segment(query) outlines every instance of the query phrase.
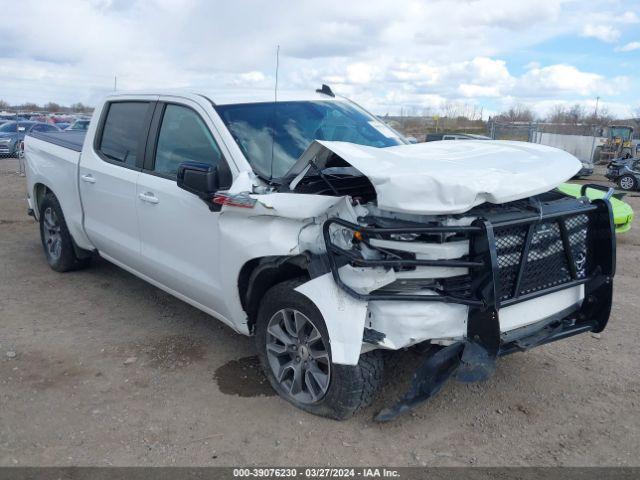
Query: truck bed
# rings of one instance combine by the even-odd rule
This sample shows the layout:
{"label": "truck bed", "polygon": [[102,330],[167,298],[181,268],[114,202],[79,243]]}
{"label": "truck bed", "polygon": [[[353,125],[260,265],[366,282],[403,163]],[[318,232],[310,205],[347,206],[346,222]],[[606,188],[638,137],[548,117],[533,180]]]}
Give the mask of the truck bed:
{"label": "truck bed", "polygon": [[27,135],[53,144],[79,152],[81,152],[84,141],[86,135],[86,131],[62,131],[60,132],[31,132]]}
{"label": "truck bed", "polygon": [[25,136],[25,159],[30,188],[28,192],[29,207],[34,211],[35,215],[39,215],[39,206],[36,201],[37,197],[37,186],[42,185],[55,194],[63,210],[68,229],[76,241],[84,239],[85,235],[82,224],[83,219],[78,182],[79,165],[85,132],[68,132],[38,133],[34,132]]}

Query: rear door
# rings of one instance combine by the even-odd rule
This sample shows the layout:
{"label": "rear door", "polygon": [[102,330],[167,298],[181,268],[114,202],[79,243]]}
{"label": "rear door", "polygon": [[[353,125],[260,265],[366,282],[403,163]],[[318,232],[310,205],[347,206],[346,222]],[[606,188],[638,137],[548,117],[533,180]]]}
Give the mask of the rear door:
{"label": "rear door", "polygon": [[136,270],[140,269],[140,236],[136,211],[137,203],[136,183],[142,167],[150,122],[156,105],[156,101],[128,100],[118,100],[105,104],[96,130],[92,147],[83,149],[79,170],[79,185],[84,214],[84,227],[89,238],[103,256]]}
{"label": "rear door", "polygon": [[186,161],[200,162],[228,168],[219,140],[207,113],[196,103],[186,99],[179,101],[172,99],[170,103],[158,103],[149,136],[145,165],[137,180],[137,203],[141,240],[141,250],[144,274],[211,312],[226,317],[221,296],[221,279],[219,273],[219,235],[218,226],[219,212],[212,212],[202,200],[177,186],[176,175],[179,164]]}

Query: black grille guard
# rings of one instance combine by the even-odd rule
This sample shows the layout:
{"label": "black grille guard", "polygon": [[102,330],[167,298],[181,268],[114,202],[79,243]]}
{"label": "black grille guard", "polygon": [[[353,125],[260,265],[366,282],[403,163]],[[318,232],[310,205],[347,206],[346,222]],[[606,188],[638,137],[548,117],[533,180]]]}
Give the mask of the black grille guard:
{"label": "black grille guard", "polygon": [[[390,420],[436,394],[451,375],[461,382],[472,382],[486,379],[493,373],[497,356],[527,349],[587,331],[600,332],[606,327],[611,310],[613,277],[615,273],[616,255],[615,233],[611,205],[607,200],[598,199],[591,202],[575,201],[568,210],[565,205],[541,208],[539,214],[516,218],[490,220],[480,219],[467,226],[435,226],[391,228],[363,227],[338,218],[328,219],[322,227],[330,268],[335,282],[350,295],[361,300],[408,301],[459,303],[468,306],[467,338],[446,347],[427,359],[415,374],[411,388],[397,404],[380,412],[375,420],[382,421]],[[355,266],[399,268],[421,266],[462,267],[470,270],[471,286],[469,295],[452,295],[444,291],[431,295],[375,293],[361,294],[345,284],[340,277],[339,267],[349,263]],[[395,234],[419,234],[458,233],[467,235],[469,239],[469,254],[467,258],[456,260],[431,260],[409,259],[377,260],[365,259],[332,243],[330,228],[334,223],[361,233],[364,237]],[[499,320],[499,308],[522,302],[578,285],[584,285],[585,296],[581,305],[565,317],[524,338],[506,343],[502,341]],[[517,286],[522,279],[534,227],[548,221],[558,221],[563,248],[570,277],[568,281],[521,295]],[[500,275],[496,245],[496,230],[517,225],[527,228],[527,239],[523,246],[512,296],[504,300],[499,299]],[[584,214],[588,215],[587,245],[590,268],[581,279],[578,273],[567,231],[562,226],[567,218]]]}

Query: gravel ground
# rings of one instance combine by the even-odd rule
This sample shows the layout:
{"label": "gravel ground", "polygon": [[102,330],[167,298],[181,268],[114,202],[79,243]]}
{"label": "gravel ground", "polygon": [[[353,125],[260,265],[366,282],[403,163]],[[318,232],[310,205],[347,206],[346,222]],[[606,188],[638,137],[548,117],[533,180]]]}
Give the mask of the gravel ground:
{"label": "gravel ground", "polygon": [[[307,415],[273,395],[256,366],[252,340],[241,336],[197,310],[104,261],[97,261],[91,269],[61,275],[50,270],[43,256],[36,223],[26,215],[24,177],[15,176],[16,160],[0,159],[0,465],[304,465],[308,464],[453,466],[462,465],[640,465],[640,385],[637,347],[640,342],[638,294],[639,227],[620,237],[614,308],[609,326],[600,336],[587,334],[502,359],[492,380],[477,385],[447,384],[439,396],[394,422],[380,425],[371,421],[372,414],[396,396],[419,357],[413,351],[390,357],[385,388],[375,405],[345,423]],[[628,198],[639,212],[640,198]]]}

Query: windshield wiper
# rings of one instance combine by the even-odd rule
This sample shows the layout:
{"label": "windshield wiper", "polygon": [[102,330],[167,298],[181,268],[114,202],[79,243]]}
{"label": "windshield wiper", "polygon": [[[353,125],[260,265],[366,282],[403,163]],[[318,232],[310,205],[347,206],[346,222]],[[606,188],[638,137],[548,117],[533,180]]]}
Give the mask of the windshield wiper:
{"label": "windshield wiper", "polygon": [[308,163],[317,171],[319,177],[323,180],[336,196],[340,196],[340,194],[336,188],[333,185],[326,177],[320,168],[316,165],[314,161],[313,160]]}

